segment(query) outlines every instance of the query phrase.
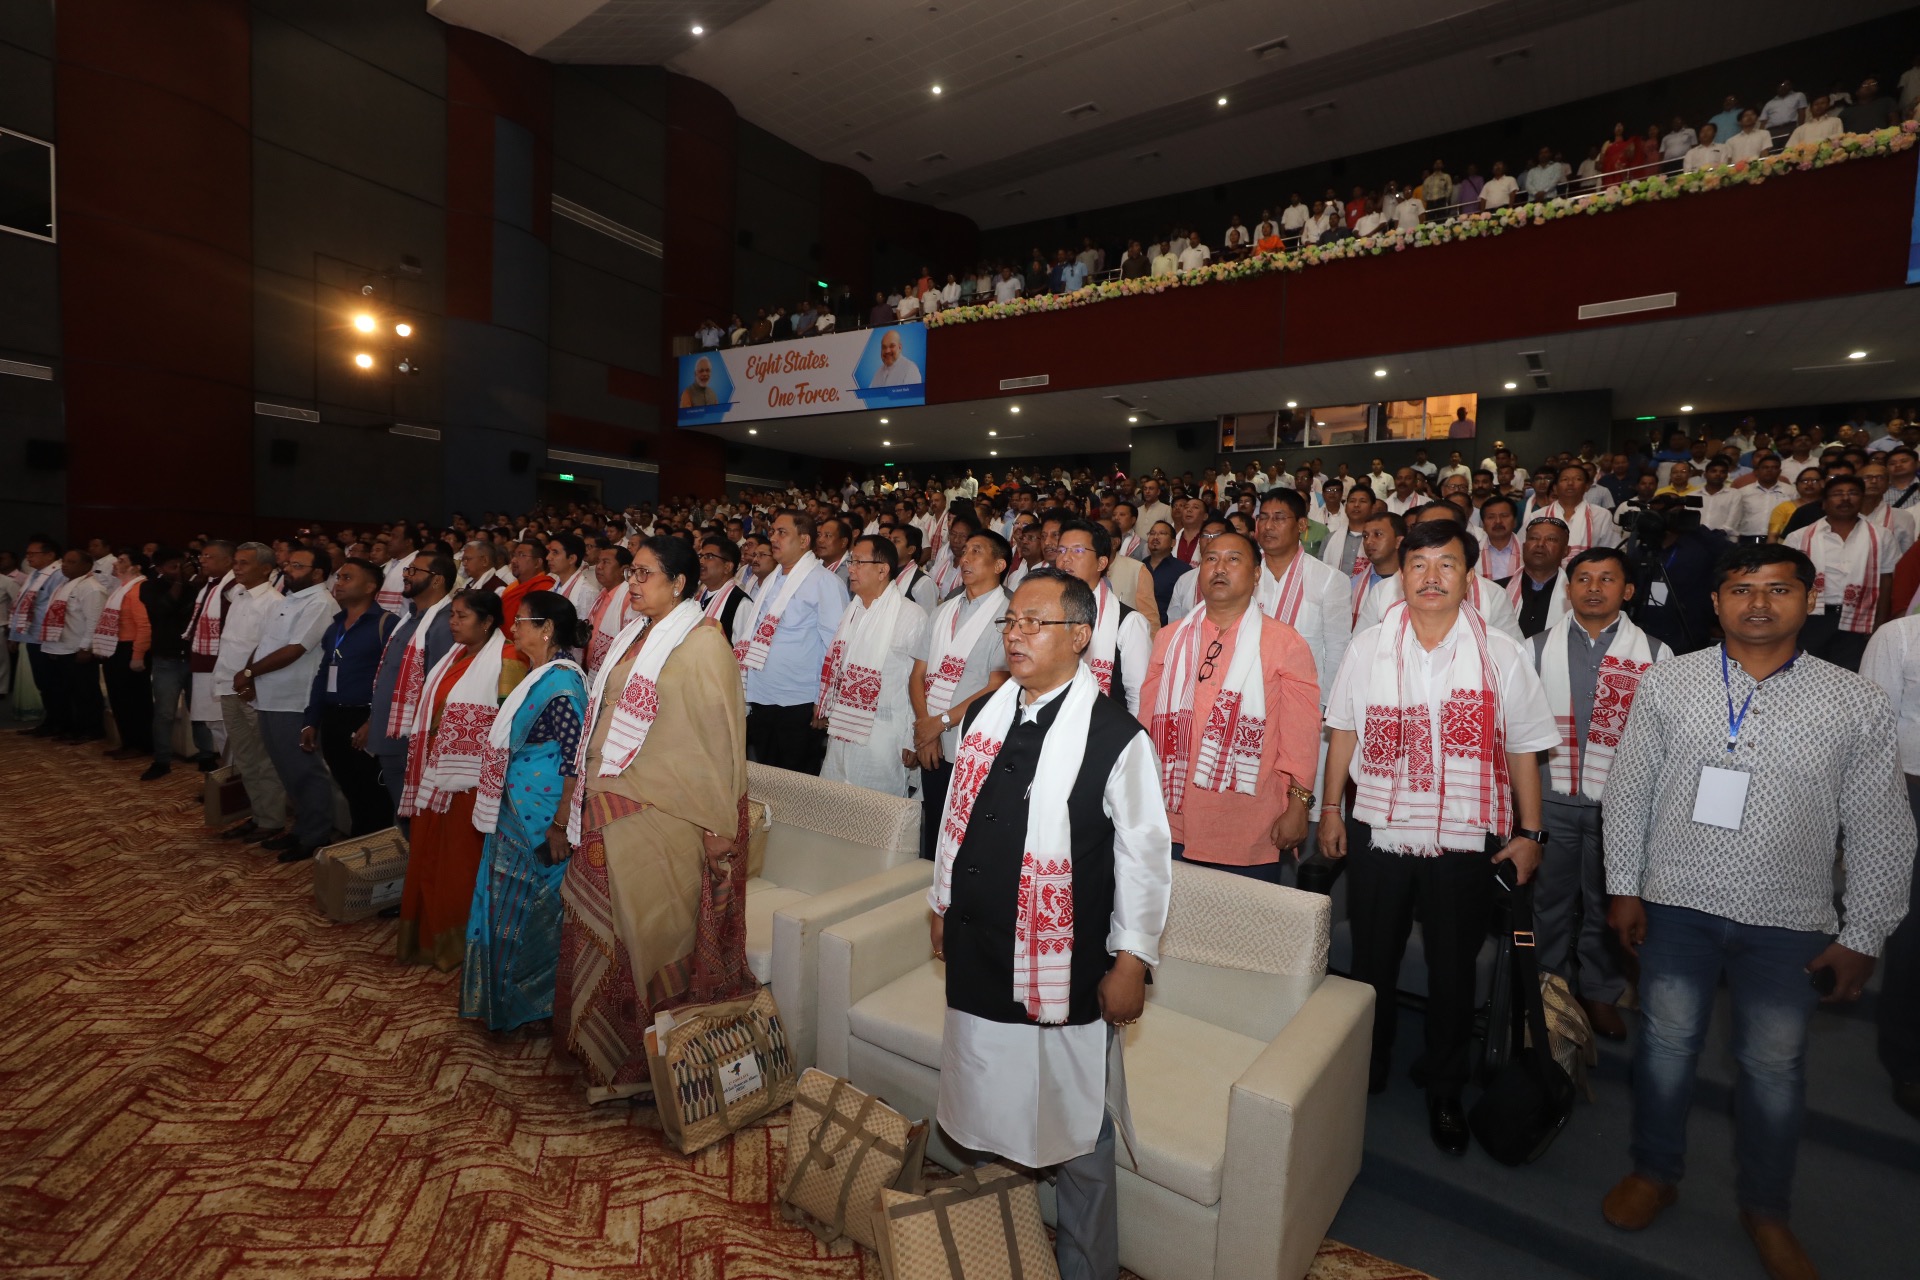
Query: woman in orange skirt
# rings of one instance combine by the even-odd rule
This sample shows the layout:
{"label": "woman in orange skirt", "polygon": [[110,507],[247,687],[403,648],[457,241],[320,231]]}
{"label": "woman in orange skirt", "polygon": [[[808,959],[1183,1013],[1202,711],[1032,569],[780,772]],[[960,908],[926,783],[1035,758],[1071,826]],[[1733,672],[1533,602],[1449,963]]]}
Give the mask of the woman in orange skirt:
{"label": "woman in orange skirt", "polygon": [[466,950],[466,927],[485,838],[473,825],[473,810],[492,725],[500,702],[526,675],[525,664],[506,655],[500,598],[492,592],[468,590],[454,595],[447,613],[454,645],[428,674],[410,737],[406,780],[398,813],[412,819],[409,862],[402,895],[397,957],[403,962],[429,962],[445,972],[460,967]]}

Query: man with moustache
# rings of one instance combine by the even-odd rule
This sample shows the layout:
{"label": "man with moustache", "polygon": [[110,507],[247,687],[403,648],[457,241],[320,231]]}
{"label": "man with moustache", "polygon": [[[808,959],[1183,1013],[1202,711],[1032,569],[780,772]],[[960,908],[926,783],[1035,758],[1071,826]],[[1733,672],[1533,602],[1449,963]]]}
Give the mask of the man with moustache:
{"label": "man with moustache", "polygon": [[960,557],[960,589],[944,602],[931,620],[906,687],[914,715],[913,746],[923,775],[923,857],[932,859],[939,835],[938,826],[961,737],[959,726],[968,707],[997,690],[1007,678],[1005,654],[994,626],[1008,599],[1001,585],[1010,553],[1005,540],[988,530],[970,536]]}
{"label": "man with moustache", "polygon": [[340,608],[329,589],[333,565],[325,552],[298,545],[290,551],[282,571],[284,592],[267,618],[246,668],[235,679],[235,692],[253,702],[262,742],[294,810],[293,842],[278,851],[280,862],[301,862],[332,841],[334,784],[322,760],[301,743],[315,676],[323,656],[321,644]]}

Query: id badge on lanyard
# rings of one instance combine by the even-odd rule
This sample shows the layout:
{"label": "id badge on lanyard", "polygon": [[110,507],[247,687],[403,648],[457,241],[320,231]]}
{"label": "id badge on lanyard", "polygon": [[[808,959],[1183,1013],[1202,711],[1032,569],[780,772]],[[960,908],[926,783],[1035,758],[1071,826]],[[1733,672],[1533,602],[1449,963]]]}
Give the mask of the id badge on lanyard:
{"label": "id badge on lanyard", "polygon": [[[1727,758],[1725,766],[1703,765],[1700,771],[1692,817],[1695,822],[1735,831],[1741,830],[1751,777],[1750,771],[1733,767],[1739,736],[1761,681],[1756,682],[1736,712],[1732,702],[1729,660],[1723,643],[1722,650],[1723,684],[1725,688],[1728,713]],[[1783,674],[1791,669],[1798,657],[1798,653],[1767,679]]]}

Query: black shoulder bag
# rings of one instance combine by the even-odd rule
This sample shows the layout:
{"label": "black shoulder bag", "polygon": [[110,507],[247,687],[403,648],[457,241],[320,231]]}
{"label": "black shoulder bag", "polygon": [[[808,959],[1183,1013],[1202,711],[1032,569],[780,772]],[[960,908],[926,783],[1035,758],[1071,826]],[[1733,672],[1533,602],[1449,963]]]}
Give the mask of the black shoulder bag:
{"label": "black shoulder bag", "polygon": [[1551,1054],[1538,973],[1532,922],[1531,884],[1514,886],[1509,903],[1510,940],[1511,1026],[1510,1054],[1489,1073],[1484,1091],[1468,1113],[1473,1135],[1490,1155],[1509,1166],[1531,1163],[1546,1152],[1571,1115],[1575,1097],[1573,1083]]}

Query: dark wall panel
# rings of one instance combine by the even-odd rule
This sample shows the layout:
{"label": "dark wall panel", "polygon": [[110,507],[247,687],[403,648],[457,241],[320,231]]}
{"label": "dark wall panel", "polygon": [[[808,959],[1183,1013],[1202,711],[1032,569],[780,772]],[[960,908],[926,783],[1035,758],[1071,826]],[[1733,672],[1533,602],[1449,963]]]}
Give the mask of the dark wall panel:
{"label": "dark wall panel", "polygon": [[[66,434],[63,410],[58,251],[53,243],[0,232],[0,358],[52,368],[52,379],[0,375],[0,545],[17,550],[31,532],[61,533],[66,528],[64,472],[27,469],[28,440],[63,441]],[[0,5],[0,126],[50,142],[55,142],[54,23],[51,0],[19,0]]]}
{"label": "dark wall panel", "polygon": [[[50,142],[53,137],[53,75],[51,59],[46,55],[9,42],[0,34],[0,126]],[[20,7],[32,8],[29,1]]]}
{"label": "dark wall panel", "polygon": [[[281,419],[260,418],[255,435],[253,464],[259,481],[258,517],[266,520],[364,523],[425,516],[441,511],[440,443],[395,435],[377,426],[359,427],[335,423],[310,424]],[[273,462],[272,451],[276,441],[291,441],[298,450],[292,466]]]}
{"label": "dark wall panel", "polygon": [[58,248],[52,243],[0,232],[0,359],[11,353],[12,358],[32,360],[36,357],[52,357],[60,352],[58,300]]}
{"label": "dark wall panel", "polygon": [[252,0],[252,8],[290,26],[311,32],[344,55],[415,86],[438,99],[446,96],[445,24],[426,19],[422,6],[391,0]]}

